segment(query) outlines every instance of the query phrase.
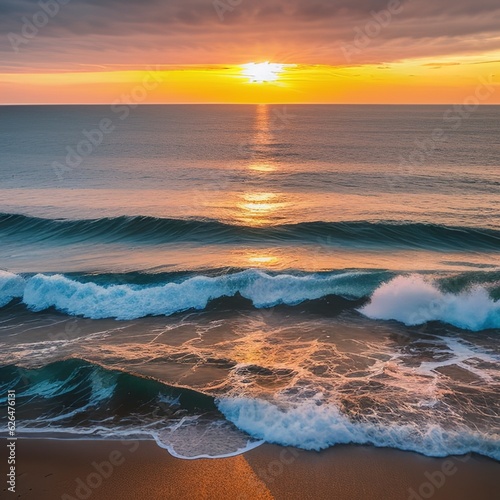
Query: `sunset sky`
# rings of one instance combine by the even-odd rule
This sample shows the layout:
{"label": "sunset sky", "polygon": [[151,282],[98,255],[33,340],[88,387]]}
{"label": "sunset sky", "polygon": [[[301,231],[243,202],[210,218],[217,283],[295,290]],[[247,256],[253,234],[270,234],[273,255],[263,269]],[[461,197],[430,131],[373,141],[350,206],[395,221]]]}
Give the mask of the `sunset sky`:
{"label": "sunset sky", "polygon": [[[2,0],[0,4],[0,103],[112,103],[127,99],[137,103],[461,103],[478,93],[478,87],[487,87],[489,92],[480,92],[482,104],[500,104],[500,1],[494,0],[321,0]],[[273,78],[255,78],[244,64],[267,62],[278,65]]]}

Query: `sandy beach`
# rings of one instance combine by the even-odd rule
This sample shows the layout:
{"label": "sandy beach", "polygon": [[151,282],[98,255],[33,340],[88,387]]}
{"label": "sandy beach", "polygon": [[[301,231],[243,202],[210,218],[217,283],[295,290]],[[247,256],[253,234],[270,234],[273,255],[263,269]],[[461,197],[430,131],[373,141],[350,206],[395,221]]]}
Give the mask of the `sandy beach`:
{"label": "sandy beach", "polygon": [[408,452],[357,446],[338,446],[320,453],[265,445],[239,456],[223,459],[184,460],[175,458],[151,441],[84,441],[20,439],[17,446],[17,480],[15,493],[9,493],[4,485],[1,497],[40,500],[62,500],[85,499],[99,500],[166,499],[215,499],[219,500],[272,499],[377,499],[392,500],[432,498],[436,500],[493,499],[500,489],[500,463],[474,455],[436,459]]}

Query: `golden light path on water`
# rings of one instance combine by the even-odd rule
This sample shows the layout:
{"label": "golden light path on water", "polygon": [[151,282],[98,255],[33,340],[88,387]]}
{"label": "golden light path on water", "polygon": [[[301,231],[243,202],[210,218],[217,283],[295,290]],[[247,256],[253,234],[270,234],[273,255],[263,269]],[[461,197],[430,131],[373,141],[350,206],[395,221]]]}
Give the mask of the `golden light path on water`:
{"label": "golden light path on water", "polygon": [[[225,267],[318,271],[353,268],[405,271],[467,270],[475,266],[493,266],[498,260],[497,254],[448,252],[446,256],[438,249],[392,248],[390,252],[383,248],[349,245],[342,246],[336,237],[320,234],[296,243],[275,238],[264,238],[263,233],[271,226],[324,221],[336,224],[344,222],[389,220],[404,222],[409,220],[468,226],[474,223],[469,213],[489,210],[481,193],[461,196],[461,204],[451,219],[446,210],[448,206],[453,206],[455,195],[431,192],[401,193],[386,191],[383,197],[374,195],[370,190],[357,192],[342,184],[342,174],[353,184],[368,171],[371,176],[383,178],[385,166],[374,164],[364,165],[336,162],[333,155],[331,164],[320,163],[315,166],[321,174],[325,171],[324,190],[311,189],[301,181],[309,166],[288,158],[282,148],[294,144],[296,123],[282,119],[297,114],[297,110],[261,103],[251,110],[244,147],[234,147],[232,160],[208,163],[207,170],[192,174],[196,181],[185,187],[184,178],[192,173],[182,162],[174,170],[176,181],[164,188],[155,184],[147,190],[131,188],[128,184],[118,191],[92,185],[77,189],[70,185],[57,188],[32,189],[24,188],[3,189],[1,199],[3,213],[17,213],[21,204],[24,213],[46,218],[58,218],[62,212],[70,219],[128,216],[143,216],[157,218],[216,220],[232,226],[246,226],[246,240],[236,237],[231,245],[205,244],[202,253],[196,244],[178,244],[174,241],[143,245],[132,256],[127,245],[119,239],[105,245],[89,244],[83,256],[79,245],[66,244],[64,253],[54,254],[50,247],[42,245],[33,250],[8,254],[10,269],[25,272],[38,272],[37,259],[43,258],[46,272],[79,271],[87,269],[124,271],[141,269],[170,270],[192,267],[201,269]],[[150,175],[165,167],[163,159],[151,158]],[[339,175],[340,180],[328,179],[329,174]],[[288,184],[283,183],[283,178],[289,178]],[[496,227],[493,216],[491,226]]]}
{"label": "golden light path on water", "polygon": [[[248,191],[242,194],[243,201],[236,203],[235,208],[236,214],[236,219],[249,226],[263,226],[273,224],[279,217],[279,212],[289,207],[289,203],[286,199],[284,194],[271,191],[267,192],[252,191]],[[268,104],[258,105],[256,109],[254,131],[254,135],[251,142],[250,160],[248,164],[248,170],[250,174],[255,173],[261,182],[267,173],[279,171],[280,165],[271,155],[265,155],[266,148],[268,148],[273,139],[273,125]],[[265,156],[264,161],[255,161],[255,157]]]}
{"label": "golden light path on water", "polygon": [[[240,222],[248,226],[259,227],[270,225],[279,218],[280,214],[288,209],[290,203],[283,193],[271,192],[249,192],[243,193],[241,202],[236,204],[237,218]],[[273,140],[273,126],[268,105],[263,104],[256,107],[253,143],[253,157],[267,148]],[[253,249],[247,249],[244,254],[249,266],[267,268],[279,266],[282,256],[278,250],[272,252]],[[248,165],[248,173],[255,173],[262,181],[262,176],[279,171],[280,166],[273,157],[268,157],[263,161],[257,161],[252,157]]]}

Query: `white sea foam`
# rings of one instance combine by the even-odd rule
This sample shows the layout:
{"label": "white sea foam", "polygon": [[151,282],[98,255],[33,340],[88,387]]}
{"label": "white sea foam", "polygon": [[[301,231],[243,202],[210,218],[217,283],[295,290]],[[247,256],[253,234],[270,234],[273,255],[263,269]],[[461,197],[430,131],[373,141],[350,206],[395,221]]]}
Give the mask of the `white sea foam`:
{"label": "white sea foam", "polygon": [[295,305],[306,300],[317,299],[330,294],[362,295],[365,290],[356,284],[355,278],[362,273],[350,273],[328,276],[296,276],[288,275],[272,276],[260,271],[250,270],[239,273],[217,277],[196,276],[179,283],[170,283],[159,286],[140,287],[128,285],[101,286],[94,283],[81,283],[60,275],[47,276],[40,274],[28,279],[24,292],[23,302],[32,310],[39,311],[52,307],[72,315],[79,315],[95,319],[103,318],[134,319],[150,315],[167,315],[190,309],[204,309],[211,299],[234,296],[238,292],[244,297],[251,300],[256,307],[270,307],[280,304]]}
{"label": "white sea foam", "polygon": [[500,302],[495,302],[489,295],[485,288],[477,286],[468,291],[456,295],[442,292],[433,284],[429,282],[419,275],[399,276],[387,283],[380,286],[374,293],[369,304],[360,309],[361,313],[370,318],[388,320],[393,319],[409,325],[419,325],[431,321],[441,321],[465,329],[476,331],[487,329],[500,328]]}
{"label": "white sea foam", "polygon": [[[121,428],[117,427],[108,427],[104,425],[97,425],[89,427],[79,425],[71,427],[34,427],[35,421],[27,421],[18,427],[19,432],[28,436],[56,439],[58,435],[71,436],[72,440],[77,436],[82,440],[106,439],[113,440],[140,440],[146,441],[154,440],[159,447],[166,450],[174,457],[187,460],[228,458],[243,454],[262,445],[265,441],[252,439],[242,432],[237,430],[232,433],[238,433],[245,437],[244,442],[227,433],[227,425],[219,435],[215,436],[209,432],[203,436],[203,440],[194,441],[192,435],[180,435],[175,446],[165,439],[165,434],[169,432],[170,427],[175,431],[180,422],[167,424],[163,431],[155,431],[134,426]],[[86,407],[67,413],[61,417],[45,420],[49,422],[56,422],[61,419],[68,418],[89,407],[88,404]]]}
{"label": "white sea foam", "polygon": [[434,423],[420,423],[400,425],[393,423],[374,423],[366,421],[353,422],[332,404],[319,404],[315,401],[281,407],[268,401],[248,398],[222,398],[217,401],[217,405],[227,419],[256,439],[260,439],[285,446],[292,446],[308,450],[320,450],[339,444],[368,444],[380,447],[388,447],[417,452],[430,456],[440,457],[474,452],[500,460],[500,434],[492,432],[489,436],[469,429],[457,427],[452,430],[446,430]]}
{"label": "white sea foam", "polygon": [[24,289],[25,285],[25,280],[21,277],[15,274],[0,270],[0,307],[5,306],[15,298],[19,298],[23,296]]}
{"label": "white sea foam", "polygon": [[352,298],[360,298],[373,293],[370,303],[359,310],[370,319],[396,320],[409,325],[416,325],[431,321],[441,321],[465,329],[476,331],[493,328],[500,328],[500,302],[495,302],[484,287],[478,286],[456,295],[442,292],[432,283],[419,275],[397,277],[375,289],[370,273],[354,272],[325,275],[315,274],[299,276],[288,274],[274,276],[258,270],[248,270],[242,272],[216,277],[196,276],[177,283],[173,282],[156,286],[122,285],[100,285],[91,282],[83,283],[61,275],[37,275],[26,279],[0,270],[0,308],[18,296],[32,311],[40,311],[53,307],[64,313],[96,319],[111,318],[127,320],[150,316],[168,315],[191,309],[203,310],[211,300],[240,294],[251,301],[256,308],[267,308],[282,304],[293,306],[305,301],[318,299],[330,295],[337,295]]}
{"label": "white sea foam", "polygon": [[264,440],[254,440],[227,421],[211,421],[196,417],[186,417],[175,423],[166,425],[162,431],[153,431],[152,436],[160,447],[168,450],[171,455],[175,457],[190,460],[204,458],[225,458],[240,455],[263,444]]}

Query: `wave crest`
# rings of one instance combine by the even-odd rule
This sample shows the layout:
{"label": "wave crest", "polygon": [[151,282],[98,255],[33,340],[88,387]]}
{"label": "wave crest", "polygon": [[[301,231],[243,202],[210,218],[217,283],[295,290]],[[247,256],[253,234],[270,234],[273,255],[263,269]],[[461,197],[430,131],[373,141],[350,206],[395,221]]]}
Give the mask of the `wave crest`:
{"label": "wave crest", "polygon": [[360,309],[361,313],[372,319],[389,320],[393,319],[401,322],[409,326],[419,325],[432,321],[439,321],[450,324],[460,328],[476,331],[496,328],[500,328],[500,302],[495,302],[484,287],[476,286],[457,295],[443,292],[419,275],[399,276],[387,283],[381,285],[374,293],[369,304]]}
{"label": "wave crest", "polygon": [[209,276],[197,275],[169,280],[164,274],[147,284],[117,284],[113,276],[100,276],[94,281],[72,279],[63,275],[37,275],[25,278],[11,273],[0,272],[0,307],[17,298],[32,311],[37,312],[53,308],[66,314],[94,319],[114,318],[120,320],[131,320],[149,316],[166,316],[189,310],[204,310],[213,302],[222,307],[229,299],[240,298],[231,307],[271,308],[277,306],[297,306],[307,302],[317,313],[332,314],[347,309],[356,309],[370,319],[399,321],[407,325],[418,325],[433,321],[440,321],[462,329],[475,331],[500,328],[500,301],[493,300],[486,286],[497,292],[496,284],[487,275],[484,282],[470,286],[468,280],[462,278],[464,289],[455,289],[453,293],[441,291],[436,284],[419,275],[404,276],[382,271],[353,271],[322,273],[272,274],[252,269],[223,275]]}
{"label": "wave crest", "polygon": [[46,219],[17,214],[0,214],[0,236],[20,239],[33,243],[40,241],[68,242],[75,243],[92,241],[101,243],[132,242],[142,245],[187,242],[210,244],[228,244],[266,242],[294,242],[304,244],[319,243],[330,246],[386,248],[411,248],[437,250],[442,249],[500,251],[500,230],[464,227],[451,227],[433,224],[417,223],[355,221],[351,222],[327,222],[321,221],[260,227],[241,226],[228,224],[214,220],[172,219],[143,216],[125,216],[87,220]]}
{"label": "wave crest", "polygon": [[196,276],[179,283],[169,283],[158,286],[144,287],[129,285],[100,286],[94,283],[81,283],[60,275],[48,276],[40,274],[28,279],[24,292],[23,301],[32,311],[39,311],[53,307],[71,315],[78,315],[94,319],[113,318],[124,320],[135,319],[151,315],[169,315],[191,309],[204,310],[210,301],[224,297],[232,297],[239,293],[243,298],[250,299],[256,308],[272,307],[280,304],[296,305],[304,301],[318,299],[331,294],[346,295],[357,298],[361,297],[374,288],[370,283],[363,283],[361,279],[363,273],[344,273],[326,276],[302,276],[284,275],[272,276],[260,271],[249,270],[238,273],[216,277]]}

